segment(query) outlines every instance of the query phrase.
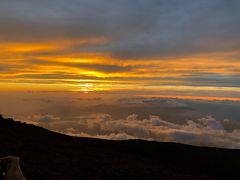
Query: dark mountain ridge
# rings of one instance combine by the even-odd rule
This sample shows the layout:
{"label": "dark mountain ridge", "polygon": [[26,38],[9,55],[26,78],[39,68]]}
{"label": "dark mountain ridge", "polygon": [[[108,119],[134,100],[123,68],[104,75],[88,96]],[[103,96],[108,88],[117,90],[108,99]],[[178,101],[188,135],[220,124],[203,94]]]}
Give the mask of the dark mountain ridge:
{"label": "dark mountain ridge", "polygon": [[186,179],[193,180],[216,179],[224,179],[228,180],[235,179],[240,179],[240,150],[214,148],[206,147],[198,147],[174,143],[166,143],[149,141],[137,140],[116,141],[86,138],[73,137],[53,132],[37,126],[15,121],[12,119],[4,119],[0,114],[0,157],[5,156],[12,155],[21,157],[21,167],[26,179],[41,180],[82,180],[101,180],[110,179],[114,180],[141,179],[146,180],[157,179],[176,180]]}

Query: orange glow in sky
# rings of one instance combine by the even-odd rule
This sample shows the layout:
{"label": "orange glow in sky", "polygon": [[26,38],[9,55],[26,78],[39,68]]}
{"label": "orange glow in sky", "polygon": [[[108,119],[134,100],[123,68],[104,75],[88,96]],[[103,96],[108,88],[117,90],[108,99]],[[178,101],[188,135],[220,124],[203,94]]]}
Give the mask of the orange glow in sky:
{"label": "orange glow in sky", "polygon": [[[154,58],[133,60],[135,59],[128,59],[124,60],[112,57],[107,52],[103,53],[68,52],[68,49],[74,44],[78,44],[75,40],[69,40],[52,43],[53,42],[37,43],[1,43],[1,53],[3,61],[0,62],[2,70],[0,77],[1,91],[25,91],[29,90],[44,91],[78,91],[82,92],[115,91],[135,91],[150,92],[152,91],[166,94],[166,92],[172,93],[175,92],[179,95],[183,92],[182,96],[201,96],[201,92],[209,91],[209,98],[217,91],[227,94],[233,92],[237,94],[240,93],[240,88],[226,85],[229,81],[235,81],[234,76],[239,75],[240,66],[240,62],[226,60],[229,54],[219,52],[218,54],[192,55],[188,57],[179,57],[168,59]],[[105,41],[95,40],[90,39],[88,43],[105,43]],[[86,38],[85,40],[79,40],[79,44],[87,42]]]}

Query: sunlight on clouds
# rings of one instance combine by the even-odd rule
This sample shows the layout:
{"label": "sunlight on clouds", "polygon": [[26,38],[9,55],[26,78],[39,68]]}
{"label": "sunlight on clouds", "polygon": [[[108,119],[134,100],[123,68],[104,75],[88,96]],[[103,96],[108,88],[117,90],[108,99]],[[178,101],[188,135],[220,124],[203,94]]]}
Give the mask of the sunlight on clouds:
{"label": "sunlight on clouds", "polygon": [[240,72],[240,62],[233,60],[228,60],[231,56],[235,56],[238,52],[229,53],[211,53],[203,55],[190,55],[187,57],[165,58],[161,57],[157,58],[124,59],[118,59],[107,52],[89,51],[84,51],[84,47],[93,46],[108,43],[110,39],[104,38],[85,38],[81,39],[67,39],[55,41],[48,41],[36,43],[34,42],[17,42],[1,43],[0,46],[3,61],[0,62],[0,75],[1,91],[22,91],[26,90],[45,91],[70,91],[93,92],[101,91],[114,92],[118,91],[131,92],[146,93],[164,95],[168,92],[172,96],[173,94],[192,97],[209,96],[226,96],[226,98],[233,98],[228,95],[229,93],[240,94],[239,84],[238,83]]}
{"label": "sunlight on clouds", "polygon": [[43,84],[34,82],[30,83],[29,82],[25,83],[20,83],[22,82],[16,83],[10,83],[4,82],[6,83],[0,83],[0,91],[68,91],[69,89],[69,85],[67,84]]}
{"label": "sunlight on clouds", "polygon": [[60,50],[60,48],[56,45],[46,44],[42,44],[34,43],[36,44],[26,43],[8,43],[10,44],[6,44],[0,45],[1,51],[6,52],[17,53],[21,53],[34,52],[47,51]]}

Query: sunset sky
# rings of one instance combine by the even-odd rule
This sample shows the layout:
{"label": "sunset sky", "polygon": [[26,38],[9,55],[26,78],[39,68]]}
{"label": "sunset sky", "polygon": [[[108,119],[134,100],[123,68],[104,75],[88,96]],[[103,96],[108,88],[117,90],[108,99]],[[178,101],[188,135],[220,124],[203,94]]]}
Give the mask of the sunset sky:
{"label": "sunset sky", "polygon": [[210,96],[214,96],[215,91],[221,91],[221,96],[229,97],[232,93],[234,98],[239,98],[240,66],[239,56],[240,52],[240,22],[239,1],[235,0],[228,1],[224,0],[203,0],[199,1],[191,0],[178,1],[138,0],[133,1],[125,0],[74,0],[70,2],[65,0],[42,1],[16,0],[2,0],[0,4],[0,50],[1,56],[0,67],[1,73],[0,78],[1,90],[12,90],[16,91],[23,90],[83,91],[144,91],[165,91],[169,92],[176,91],[180,96],[182,91],[187,91],[186,95],[203,95],[205,91],[212,92]]}
{"label": "sunset sky", "polygon": [[[231,101],[229,106],[233,107],[232,103],[240,100],[240,0],[70,0],[0,0],[0,96],[14,100],[7,103],[10,107],[16,106],[17,98],[23,97],[27,93],[40,93],[36,95],[28,95],[28,100],[46,95],[50,99],[61,95],[61,103],[66,103],[62,99],[71,96],[82,96],[88,98],[114,99],[123,95],[145,98],[177,98],[183,100],[226,100]],[[24,116],[22,110],[11,112],[2,104],[0,110],[9,116],[24,118],[30,111],[26,111]],[[54,117],[52,112],[38,111],[46,106],[34,103],[37,113],[34,117],[44,115]],[[30,103],[26,107],[30,107]]]}

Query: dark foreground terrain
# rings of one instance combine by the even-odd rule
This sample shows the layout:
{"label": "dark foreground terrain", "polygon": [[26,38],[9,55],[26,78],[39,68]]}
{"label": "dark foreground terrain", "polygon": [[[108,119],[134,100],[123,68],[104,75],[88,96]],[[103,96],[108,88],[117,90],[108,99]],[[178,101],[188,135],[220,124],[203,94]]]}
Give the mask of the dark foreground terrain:
{"label": "dark foreground terrain", "polygon": [[148,180],[155,179],[178,180],[187,179],[191,180],[218,179],[224,179],[229,180],[233,179],[240,180],[240,150],[232,150],[213,148],[197,147],[173,143],[169,143],[151,142],[138,140],[118,141],[111,141],[95,139],[81,138],[72,137],[52,132],[42,128],[35,126],[13,121],[12,119],[3,119],[0,115],[0,157],[8,155],[15,155],[21,157],[21,164],[22,170],[27,180],[48,180],[52,179],[61,180],[103,180],[107,179],[118,180],[142,180],[140,179]]}

